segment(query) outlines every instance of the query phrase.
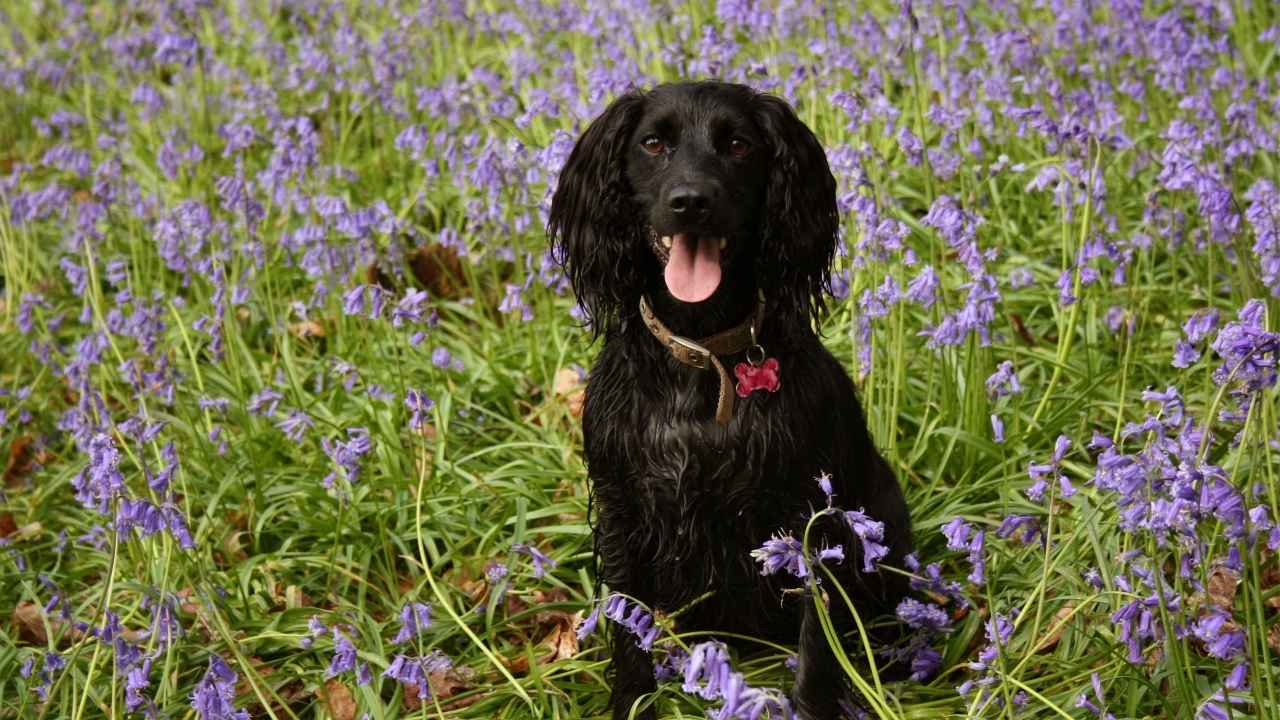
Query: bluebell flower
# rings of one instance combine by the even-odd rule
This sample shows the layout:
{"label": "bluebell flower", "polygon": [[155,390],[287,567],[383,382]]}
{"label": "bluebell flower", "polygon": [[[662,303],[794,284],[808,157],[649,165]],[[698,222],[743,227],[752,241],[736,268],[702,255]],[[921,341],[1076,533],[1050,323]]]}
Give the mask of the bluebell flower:
{"label": "bluebell flower", "polygon": [[726,647],[717,641],[708,641],[692,646],[684,666],[682,690],[710,701],[720,701],[722,705],[715,718],[738,718],[751,719],[763,717],[791,720],[794,716],[788,700],[784,696],[749,686],[741,674],[732,669]]}
{"label": "bluebell flower", "polygon": [[985,560],[984,545],[985,531],[979,529],[970,540],[968,550],[968,560],[971,566],[972,570],[968,577],[969,581],[977,585],[982,585],[985,581]]}
{"label": "bluebell flower", "polygon": [[453,666],[452,660],[437,649],[433,649],[429,654],[419,657],[397,655],[383,673],[383,677],[394,679],[406,687],[406,691],[411,688],[415,689],[418,699],[430,698],[430,685],[429,681],[431,673],[444,673]]}
{"label": "bluebell flower", "polygon": [[910,667],[910,679],[917,682],[921,682],[933,676],[941,668],[943,657],[939,651],[929,646],[921,646],[911,658]]}
{"label": "bluebell flower", "polygon": [[123,474],[118,470],[120,455],[110,435],[99,433],[91,438],[89,445],[89,465],[72,479],[72,485],[76,491],[76,498],[87,508],[95,510],[101,514],[107,514],[111,499],[125,490]]}
{"label": "bluebell flower", "polygon": [[208,670],[196,686],[191,697],[192,706],[202,720],[249,720],[249,714],[243,710],[238,710],[234,707],[235,687],[238,677],[217,654],[210,657]]}
{"label": "bluebell flower", "polygon": [[944,525],[941,531],[947,540],[947,548],[953,550],[964,550],[968,547],[967,542],[972,526],[959,517],[955,517]]}
{"label": "bluebell flower", "polygon": [[411,640],[420,635],[431,626],[430,606],[419,602],[408,602],[402,608],[400,613],[401,627],[392,642],[394,644],[402,644]]}
{"label": "bluebell flower", "polygon": [[609,619],[627,629],[636,639],[637,645],[645,651],[649,651],[658,637],[660,629],[654,621],[651,613],[644,606],[637,602],[629,605],[626,597],[618,594],[614,594],[605,600],[603,607],[603,615]]}
{"label": "bluebell flower", "polygon": [[421,322],[423,306],[428,299],[428,292],[424,290],[409,290],[393,309],[391,314],[393,327],[400,327],[407,322]]}
{"label": "bluebell flower", "polygon": [[[136,712],[141,708],[151,708],[151,700],[146,697],[144,693],[149,687],[149,677],[152,661],[149,657],[129,668],[125,674],[125,699],[126,711],[130,713]],[[155,712],[153,708],[147,714],[154,717]]]}
{"label": "bluebell flower", "polygon": [[429,421],[430,413],[435,403],[425,392],[411,388],[406,391],[404,403],[406,407],[410,412],[410,426],[416,429],[421,427]]}
{"label": "bluebell flower", "polygon": [[923,603],[907,596],[896,607],[896,614],[898,618],[912,628],[937,633],[945,632],[950,630],[950,618],[942,608],[932,603]]}
{"label": "bluebell flower", "polygon": [[832,507],[833,495],[832,479],[830,475],[824,472],[819,474],[815,479],[819,487],[826,497],[827,501],[828,507]]}
{"label": "bluebell flower", "polygon": [[540,551],[536,547],[523,543],[516,543],[511,546],[513,551],[526,555],[532,560],[534,567],[534,578],[542,578],[547,568],[554,568],[556,565],[556,561]]}
{"label": "bluebell flower", "polygon": [[334,653],[326,673],[326,679],[334,677],[339,674],[355,670],[357,658],[357,651],[352,641],[335,626],[332,632],[335,645]]}
{"label": "bluebell flower", "polygon": [[761,547],[752,551],[751,556],[762,564],[761,575],[771,575],[784,570],[798,578],[806,578],[809,573],[808,567],[803,555],[801,542],[790,535],[776,535],[764,543]]}
{"label": "bluebell flower", "polygon": [[996,531],[997,537],[1004,539],[1012,537],[1024,544],[1029,544],[1038,537],[1043,538],[1039,522],[1034,516],[1014,514],[1006,517]]}
{"label": "bluebell flower", "polygon": [[875,520],[866,515],[863,509],[855,511],[845,511],[842,516],[846,523],[861,541],[863,561],[863,572],[877,572],[877,562],[888,554],[889,548],[882,544],[884,537],[884,527],[883,522]]}
{"label": "bluebell flower", "polygon": [[1021,393],[1023,389],[1018,376],[1011,362],[1006,360],[1001,362],[994,373],[987,378],[985,384],[987,392],[990,396],[997,398]]}
{"label": "bluebell flower", "polygon": [[267,387],[254,395],[250,398],[247,408],[248,412],[255,415],[266,416],[271,416],[276,413],[279,401],[283,399],[282,395],[271,388]]}
{"label": "bluebell flower", "polygon": [[579,642],[583,641],[594,632],[597,626],[601,612],[601,605],[598,601],[593,607],[592,610],[579,626],[576,631],[576,636]]}
{"label": "bluebell flower", "polygon": [[314,421],[305,413],[299,410],[295,410],[282,420],[277,421],[277,427],[281,429],[291,442],[296,443],[300,443],[303,437],[308,430],[314,427]]}
{"label": "bluebell flower", "polygon": [[1077,696],[1076,707],[1082,707],[1086,709],[1095,716],[1103,720],[1116,720],[1115,716],[1105,710],[1105,701],[1099,675],[1096,671],[1091,674],[1091,685],[1098,704],[1094,704],[1089,698],[1087,692],[1082,692]]}

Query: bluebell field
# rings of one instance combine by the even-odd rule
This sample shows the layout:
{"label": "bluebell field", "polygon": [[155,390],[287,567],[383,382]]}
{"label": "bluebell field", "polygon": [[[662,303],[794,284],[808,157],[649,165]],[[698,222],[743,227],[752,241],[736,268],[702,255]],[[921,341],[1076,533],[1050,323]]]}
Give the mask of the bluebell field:
{"label": "bluebell field", "polygon": [[[826,146],[845,222],[824,339],[856,379],[872,432],[908,493],[919,551],[902,568],[883,566],[879,521],[833,497],[814,516],[837,514],[853,527],[869,572],[909,573],[915,593],[896,609],[911,633],[887,648],[852,639],[841,659],[851,718],[1280,718],[1280,188],[1280,7],[1270,0],[822,2],[730,0],[697,3],[264,0],[95,3],[14,0],[0,13],[0,718],[604,718],[609,685],[601,624],[620,623],[653,652],[660,685],[651,701],[662,717],[791,718],[794,648],[685,632],[678,622],[594,582],[579,417],[593,347],[542,230],[557,174],[582,128],[618,93],[668,80],[716,76],[786,97]],[[813,589],[846,552],[782,533],[760,538],[760,569]],[[890,661],[909,671],[880,677]]]}

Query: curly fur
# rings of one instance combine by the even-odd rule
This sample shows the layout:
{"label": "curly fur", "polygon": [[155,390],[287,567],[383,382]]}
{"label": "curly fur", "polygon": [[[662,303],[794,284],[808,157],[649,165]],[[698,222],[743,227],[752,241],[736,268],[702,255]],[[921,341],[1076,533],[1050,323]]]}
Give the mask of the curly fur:
{"label": "curly fur", "polygon": [[[838,504],[862,509],[885,524],[890,564],[899,565],[911,546],[909,517],[898,483],[869,437],[853,383],[812,329],[821,313],[839,230],[834,183],[821,144],[784,101],[738,85],[704,82],[669,85],[621,96],[584,132],[565,165],[552,201],[548,232],[594,331],[605,343],[590,374],[583,416],[584,452],[593,487],[594,537],[600,580],[658,609],[675,612],[709,591],[713,593],[680,616],[680,628],[734,633],[799,644],[799,668],[793,697],[803,718],[835,718],[843,677],[821,632],[811,598],[781,592],[799,583],[761,573],[748,553],[781,529],[800,537],[812,511],[826,502],[813,479],[824,470],[832,475]],[[730,327],[749,315],[761,290],[767,305],[759,340],[781,366],[781,389],[740,399],[728,426],[714,422],[718,376],[677,363],[638,320],[637,303],[646,294],[661,320],[676,333],[697,338]],[[708,300],[682,303],[667,291],[652,237],[685,227],[664,204],[673,182],[698,182],[714,200],[698,231],[714,231],[730,239],[720,284]],[[886,572],[862,575],[858,541],[842,523],[823,522],[816,543],[844,545],[846,560],[834,569],[864,615],[890,610],[906,590],[900,576]],[[621,628],[613,639],[613,717],[627,718],[638,698],[656,688],[651,660]],[[725,132],[750,140],[750,151],[739,159],[723,152]],[[652,158],[639,147],[647,133],[663,136],[668,150]],[[835,601],[832,613],[842,630],[852,626]],[[729,366],[744,359],[740,355],[722,358]]]}

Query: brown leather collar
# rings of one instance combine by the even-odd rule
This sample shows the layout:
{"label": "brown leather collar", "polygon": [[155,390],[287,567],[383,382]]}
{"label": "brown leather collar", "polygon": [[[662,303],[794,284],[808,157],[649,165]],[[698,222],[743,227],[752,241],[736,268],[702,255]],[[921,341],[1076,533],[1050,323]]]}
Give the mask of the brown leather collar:
{"label": "brown leather collar", "polygon": [[644,296],[639,305],[641,318],[646,326],[658,341],[670,351],[675,359],[683,364],[699,369],[713,368],[718,372],[720,380],[719,396],[716,413],[716,423],[727,426],[734,410],[734,390],[729,374],[717,356],[740,353],[758,345],[756,334],[762,323],[765,299],[760,295],[755,312],[738,325],[705,338],[694,340],[672,333],[656,316]]}

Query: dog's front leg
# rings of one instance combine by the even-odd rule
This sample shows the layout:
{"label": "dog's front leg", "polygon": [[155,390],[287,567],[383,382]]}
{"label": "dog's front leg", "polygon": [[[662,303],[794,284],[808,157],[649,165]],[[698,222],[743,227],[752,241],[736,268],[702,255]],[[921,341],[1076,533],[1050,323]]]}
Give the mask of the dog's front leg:
{"label": "dog's front leg", "polygon": [[800,632],[797,677],[793,698],[798,716],[804,720],[836,720],[839,712],[838,702],[843,693],[840,670],[833,652],[823,631],[817,609],[811,596],[806,595]]}
{"label": "dog's front leg", "polygon": [[651,655],[639,647],[633,634],[623,625],[616,623],[612,625],[612,662],[613,686],[611,702],[613,720],[626,720],[633,717],[637,720],[654,720],[656,715],[652,707],[632,715],[632,709],[640,697],[655,690],[656,683]]}

